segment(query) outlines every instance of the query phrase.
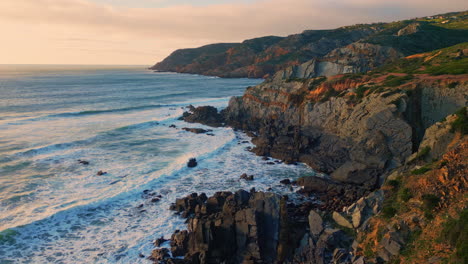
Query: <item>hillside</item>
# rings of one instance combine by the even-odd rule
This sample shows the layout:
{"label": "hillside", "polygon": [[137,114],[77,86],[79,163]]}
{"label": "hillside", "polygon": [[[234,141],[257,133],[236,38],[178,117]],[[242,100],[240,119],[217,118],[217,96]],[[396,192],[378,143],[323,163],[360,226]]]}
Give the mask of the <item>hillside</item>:
{"label": "hillside", "polygon": [[307,77],[324,75],[329,76],[337,74],[363,72],[405,56],[451,46],[459,43],[468,41],[468,11],[389,23],[362,24],[330,30],[308,30],[301,33],[283,37],[271,36],[247,40],[241,43],[221,44],[214,44],[192,49],[182,49],[174,52],[164,60],[151,67],[152,70],[188,73],[226,77],[237,77],[266,78],[281,70],[306,63],[315,65],[316,70]]}
{"label": "hillside", "polygon": [[[281,184],[295,186],[297,191],[286,195],[255,191],[219,192],[210,197],[203,194],[193,194],[175,201],[172,209],[187,218],[188,230],[177,231],[171,236],[170,251],[176,259],[172,259],[167,248],[154,249],[151,259],[158,263],[328,263],[351,264],[380,263],[467,263],[467,218],[468,164],[466,159],[468,148],[468,118],[467,109],[468,87],[468,41],[448,47],[402,57],[365,73],[354,73],[315,77],[310,69],[298,66],[280,71],[257,86],[248,87],[243,96],[231,98],[229,106],[219,114],[210,106],[199,107],[183,114],[183,120],[208,124],[213,120],[247,132],[255,146],[252,151],[268,160],[273,157],[287,164],[302,162],[323,173],[325,177],[305,176],[293,181],[289,179],[281,180]],[[359,61],[359,57],[346,58],[351,61]]]}

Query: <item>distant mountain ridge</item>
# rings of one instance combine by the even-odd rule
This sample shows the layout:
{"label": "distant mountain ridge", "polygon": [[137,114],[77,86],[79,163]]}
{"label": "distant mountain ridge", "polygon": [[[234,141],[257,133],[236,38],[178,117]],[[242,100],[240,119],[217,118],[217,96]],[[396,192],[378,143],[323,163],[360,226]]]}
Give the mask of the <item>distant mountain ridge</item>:
{"label": "distant mountain ridge", "polygon": [[338,74],[364,72],[402,57],[418,53],[430,51],[468,41],[468,11],[464,11],[388,23],[361,24],[329,30],[307,30],[301,33],[284,37],[270,36],[250,39],[240,43],[224,43],[207,45],[199,48],[177,50],[162,61],[149,68],[153,70],[197,74],[224,77],[233,77],[266,78],[281,70],[307,63],[314,66],[314,71],[309,71],[308,78],[323,75],[328,76]]}

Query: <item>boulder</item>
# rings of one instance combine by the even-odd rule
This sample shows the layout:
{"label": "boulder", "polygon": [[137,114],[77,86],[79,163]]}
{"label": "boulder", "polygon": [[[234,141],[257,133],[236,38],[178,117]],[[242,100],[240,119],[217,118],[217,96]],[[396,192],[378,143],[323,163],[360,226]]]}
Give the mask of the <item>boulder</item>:
{"label": "boulder", "polygon": [[341,214],[337,212],[333,212],[332,216],[334,221],[339,225],[344,227],[352,229],[353,227],[353,226],[348,219],[347,219]]}
{"label": "boulder", "polygon": [[319,214],[312,210],[311,210],[308,217],[308,221],[310,230],[310,232],[314,237],[318,237],[321,233],[323,230],[323,222],[322,218]]}
{"label": "boulder", "polygon": [[290,185],[291,184],[291,180],[289,179],[284,179],[280,181],[280,183],[286,185]]}
{"label": "boulder", "polygon": [[241,175],[240,178],[241,179],[248,181],[252,181],[254,180],[254,176],[252,175],[248,175],[245,173]]}
{"label": "boulder", "polygon": [[192,123],[198,123],[214,127],[218,127],[222,126],[224,121],[222,115],[218,113],[218,111],[215,107],[211,106],[199,106],[201,107],[194,108],[190,108],[190,112],[184,112],[182,119],[187,122]]}
{"label": "boulder", "polygon": [[164,239],[164,237],[159,237],[161,238],[156,239],[153,244],[157,247],[159,247],[168,240]]}
{"label": "boulder", "polygon": [[153,250],[153,251],[149,259],[157,262],[168,259],[170,257],[169,252],[170,251],[166,248],[160,248],[162,249],[157,249]]}
{"label": "boulder", "polygon": [[191,160],[190,158],[187,164],[188,167],[191,168],[196,167],[198,164],[196,159],[195,158],[191,158]]}

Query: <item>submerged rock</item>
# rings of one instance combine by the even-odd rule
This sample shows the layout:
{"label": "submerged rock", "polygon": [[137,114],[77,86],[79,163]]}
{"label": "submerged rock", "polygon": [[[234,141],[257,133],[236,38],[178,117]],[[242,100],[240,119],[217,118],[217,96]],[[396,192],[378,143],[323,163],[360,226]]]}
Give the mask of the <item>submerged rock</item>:
{"label": "submerged rock", "polygon": [[207,130],[199,128],[189,128],[185,127],[181,129],[183,130],[197,134],[207,133],[208,132],[212,132],[212,130]]}
{"label": "submerged rock", "polygon": [[85,165],[89,165],[89,161],[83,160],[78,160],[79,163]]}
{"label": "submerged rock", "polygon": [[250,181],[254,180],[254,176],[252,175],[248,175],[245,173],[241,175],[240,178],[241,179],[248,181]]}
{"label": "submerged rock", "polygon": [[107,172],[101,170],[97,172],[97,176],[101,176],[107,174]]}

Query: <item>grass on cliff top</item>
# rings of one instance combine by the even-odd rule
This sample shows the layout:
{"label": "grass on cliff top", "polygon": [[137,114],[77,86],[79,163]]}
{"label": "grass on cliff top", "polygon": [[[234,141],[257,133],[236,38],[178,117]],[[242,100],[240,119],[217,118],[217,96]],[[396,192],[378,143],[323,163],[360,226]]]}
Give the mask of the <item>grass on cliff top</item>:
{"label": "grass on cliff top", "polygon": [[393,63],[382,66],[371,72],[374,74],[381,73],[391,73],[389,72],[412,74],[428,74],[433,75],[452,74],[456,75],[463,74],[468,74],[468,54],[464,54],[463,51],[468,49],[468,41],[454,46],[442,49],[436,50],[426,54],[422,54],[419,56],[415,56],[412,58],[403,58]]}
{"label": "grass on cliff top", "polygon": [[[385,26],[385,30],[369,37],[364,41],[374,44],[392,47],[406,55],[406,56],[418,53],[426,52],[451,46],[468,41],[468,29],[463,26],[463,22],[467,19],[457,19],[457,24],[452,24],[452,27],[447,27],[446,23],[444,24],[436,22],[409,20],[391,23]],[[417,32],[410,34],[398,36],[397,34],[399,30],[416,21],[420,27]]]}

